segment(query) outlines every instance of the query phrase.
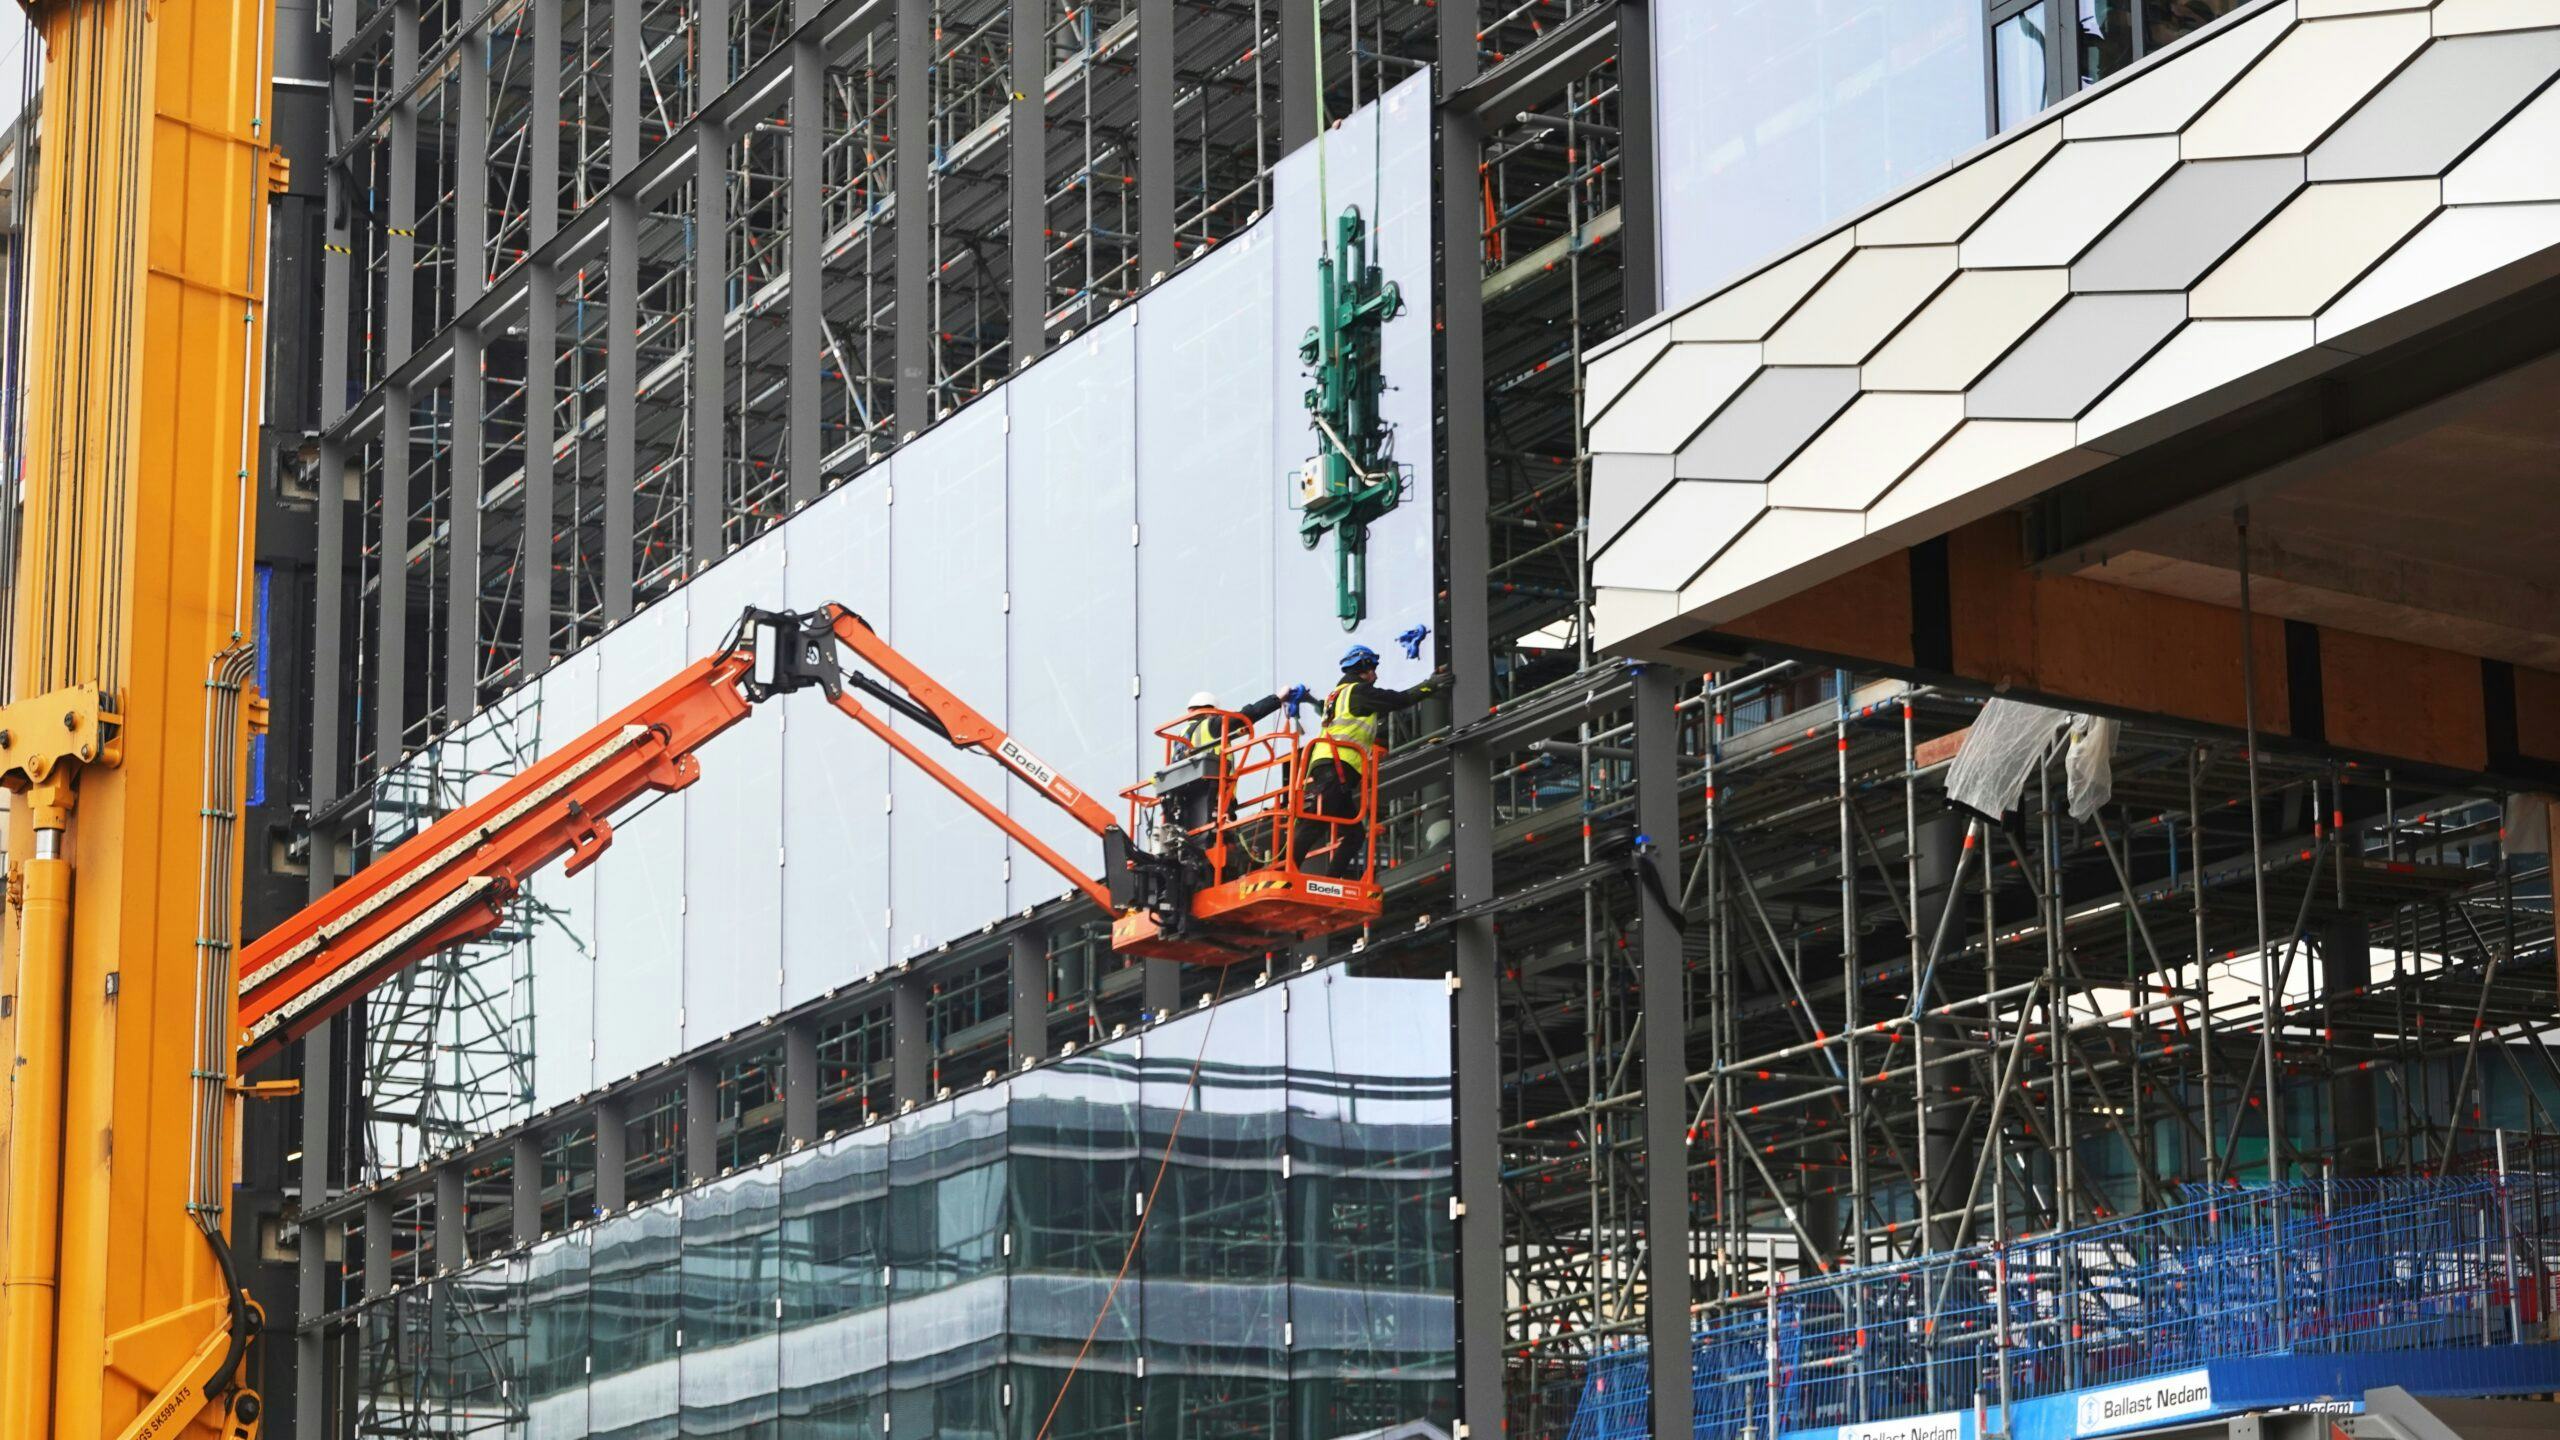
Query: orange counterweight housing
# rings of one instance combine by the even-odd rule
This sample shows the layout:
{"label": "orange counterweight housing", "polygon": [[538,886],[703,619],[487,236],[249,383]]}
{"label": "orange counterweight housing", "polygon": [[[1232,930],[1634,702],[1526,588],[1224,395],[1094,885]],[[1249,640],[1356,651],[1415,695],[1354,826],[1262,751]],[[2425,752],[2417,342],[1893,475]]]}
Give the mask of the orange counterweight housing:
{"label": "orange counterweight housing", "polygon": [[[1230,711],[1195,711],[1158,729],[1164,763],[1153,776],[1123,792],[1130,808],[1129,835],[1144,838],[1156,855],[1185,866],[1190,887],[1188,913],[1173,920],[1146,908],[1126,910],[1114,919],[1114,951],[1213,966],[1259,957],[1269,950],[1367,924],[1379,917],[1383,892],[1376,880],[1377,752],[1363,751],[1348,813],[1325,814],[1311,781],[1312,764],[1354,746],[1290,728],[1259,733],[1244,715]],[[1194,743],[1203,716],[1215,721],[1215,742]]]}

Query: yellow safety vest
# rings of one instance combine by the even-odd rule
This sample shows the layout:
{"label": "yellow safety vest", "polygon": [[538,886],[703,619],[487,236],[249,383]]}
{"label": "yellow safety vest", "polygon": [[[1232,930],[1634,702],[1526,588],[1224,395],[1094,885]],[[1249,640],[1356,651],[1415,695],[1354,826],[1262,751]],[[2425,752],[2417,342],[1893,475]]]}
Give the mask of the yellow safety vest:
{"label": "yellow safety vest", "polygon": [[1316,758],[1330,758],[1355,770],[1364,769],[1368,752],[1378,746],[1383,717],[1379,715],[1354,713],[1349,707],[1356,682],[1343,682],[1328,694],[1323,706],[1321,733],[1323,741],[1340,742],[1336,744],[1318,744]]}
{"label": "yellow safety vest", "polygon": [[1223,739],[1224,718],[1215,712],[1205,712],[1191,720],[1182,732],[1183,742],[1192,753],[1217,747]]}

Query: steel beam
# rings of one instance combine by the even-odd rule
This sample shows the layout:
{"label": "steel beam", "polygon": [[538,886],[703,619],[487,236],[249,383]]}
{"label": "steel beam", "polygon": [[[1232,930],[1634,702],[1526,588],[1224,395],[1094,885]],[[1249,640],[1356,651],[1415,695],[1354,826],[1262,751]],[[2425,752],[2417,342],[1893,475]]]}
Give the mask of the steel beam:
{"label": "steel beam", "polygon": [[1656,313],[1662,305],[1658,190],[1659,140],[1656,122],[1653,16],[1654,0],[1619,0],[1617,32],[1622,215],[1621,240],[1624,326],[1630,327]]}
{"label": "steel beam", "polygon": [[457,1272],[469,1266],[467,1219],[467,1179],[460,1164],[448,1163],[438,1167],[435,1173],[434,1234],[434,1270],[443,1273]]}
{"label": "steel beam", "polygon": [[[413,347],[416,203],[419,137],[414,97],[404,93],[391,118],[390,193],[386,200],[383,241],[385,264],[384,312],[381,321],[385,369],[407,360]],[[418,30],[415,0],[396,0],[393,16],[393,84],[404,92],[414,83],[418,62]]]}
{"label": "steel beam", "polygon": [[[451,237],[454,293],[453,314],[461,314],[484,292],[488,266],[488,138],[489,84],[486,41],[477,33],[466,36],[455,48],[455,80],[454,223]],[[457,424],[457,445],[463,433]]]}
{"label": "steel beam", "polygon": [[1450,107],[1468,114],[1487,130],[1498,130],[1513,123],[1520,112],[1537,110],[1563,94],[1569,85],[1590,75],[1618,56],[1623,43],[1620,32],[1635,20],[1627,11],[1642,11],[1640,0],[1620,0],[1586,8],[1552,25],[1534,41],[1451,94]]}

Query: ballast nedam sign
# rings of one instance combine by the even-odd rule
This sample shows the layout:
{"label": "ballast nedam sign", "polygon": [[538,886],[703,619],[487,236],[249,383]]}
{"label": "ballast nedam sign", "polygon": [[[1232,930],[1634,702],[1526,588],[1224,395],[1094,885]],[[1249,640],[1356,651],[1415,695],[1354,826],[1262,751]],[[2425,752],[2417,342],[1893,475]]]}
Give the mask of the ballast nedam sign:
{"label": "ballast nedam sign", "polygon": [[2136,1428],[2168,1420],[2205,1413],[2214,1408],[2209,1371],[2199,1369],[2129,1384],[2093,1390],[2078,1397],[2076,1434],[2086,1436]]}

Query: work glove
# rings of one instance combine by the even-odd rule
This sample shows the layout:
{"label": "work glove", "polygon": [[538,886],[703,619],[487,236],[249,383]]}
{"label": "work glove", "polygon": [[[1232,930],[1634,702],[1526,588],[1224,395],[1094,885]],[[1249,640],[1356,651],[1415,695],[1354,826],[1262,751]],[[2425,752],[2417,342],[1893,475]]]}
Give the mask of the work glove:
{"label": "work glove", "polygon": [[1283,702],[1293,714],[1301,707],[1313,702],[1307,685],[1299,684],[1291,687],[1283,694]]}

